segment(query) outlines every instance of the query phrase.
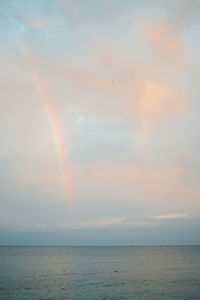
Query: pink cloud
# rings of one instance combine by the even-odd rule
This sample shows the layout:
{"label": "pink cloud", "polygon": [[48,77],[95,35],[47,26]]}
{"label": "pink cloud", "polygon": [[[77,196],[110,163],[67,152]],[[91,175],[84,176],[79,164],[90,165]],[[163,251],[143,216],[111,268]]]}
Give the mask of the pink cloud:
{"label": "pink cloud", "polygon": [[164,60],[166,64],[170,64],[174,68],[182,66],[183,62],[183,58],[186,54],[188,49],[186,42],[184,42],[183,36],[178,32],[177,32],[176,28],[172,22],[168,21],[146,21],[144,25],[147,42],[155,54],[157,58]]}
{"label": "pink cloud", "polygon": [[159,203],[165,205],[166,204],[173,207],[195,207],[197,206],[200,193],[200,189],[198,185],[187,181],[188,171],[185,167],[173,164],[147,164],[113,165],[105,166],[95,165],[92,169],[88,169],[86,177],[88,181],[92,183],[95,187],[98,182],[98,186],[103,190],[109,188],[112,190],[125,195],[127,190],[133,202],[137,201],[137,197],[141,197],[147,206],[158,205]]}

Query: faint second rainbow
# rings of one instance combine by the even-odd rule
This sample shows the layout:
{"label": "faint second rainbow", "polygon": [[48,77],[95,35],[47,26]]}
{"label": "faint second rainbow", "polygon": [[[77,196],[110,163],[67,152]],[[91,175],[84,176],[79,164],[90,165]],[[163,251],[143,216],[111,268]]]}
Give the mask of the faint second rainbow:
{"label": "faint second rainbow", "polygon": [[47,115],[53,136],[57,151],[60,164],[60,169],[62,173],[62,180],[64,184],[65,189],[71,200],[73,195],[73,185],[71,173],[68,164],[66,144],[65,145],[63,134],[59,122],[56,111],[53,105],[53,101],[52,97],[44,80],[42,77],[34,57],[31,52],[23,42],[20,42],[23,55],[26,61],[31,72],[35,87],[39,95]]}

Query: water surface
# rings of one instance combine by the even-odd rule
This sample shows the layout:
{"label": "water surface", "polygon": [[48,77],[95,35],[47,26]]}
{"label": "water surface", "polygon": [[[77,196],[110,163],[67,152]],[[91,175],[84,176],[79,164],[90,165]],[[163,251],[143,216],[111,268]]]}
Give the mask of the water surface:
{"label": "water surface", "polygon": [[0,247],[0,299],[4,300],[11,299],[83,299],[87,300],[104,299],[136,299],[140,300],[145,299],[151,300],[162,299],[176,300],[193,299],[200,299],[200,246],[190,246],[184,247],[179,247]]}

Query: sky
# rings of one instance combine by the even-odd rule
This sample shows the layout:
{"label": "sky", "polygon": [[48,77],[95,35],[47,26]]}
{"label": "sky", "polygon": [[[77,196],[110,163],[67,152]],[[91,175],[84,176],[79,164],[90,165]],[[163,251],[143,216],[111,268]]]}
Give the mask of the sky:
{"label": "sky", "polygon": [[200,99],[199,81],[200,71],[200,0],[178,0],[101,0],[1,0],[0,5],[0,211],[0,245],[175,245],[200,244]]}

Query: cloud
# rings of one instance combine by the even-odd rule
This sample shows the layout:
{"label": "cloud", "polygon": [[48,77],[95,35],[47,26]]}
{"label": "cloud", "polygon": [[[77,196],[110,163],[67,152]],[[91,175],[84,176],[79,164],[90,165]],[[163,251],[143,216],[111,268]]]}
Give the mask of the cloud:
{"label": "cloud", "polygon": [[198,183],[191,180],[190,172],[193,172],[193,167],[176,164],[152,161],[152,163],[144,160],[139,162],[139,158],[136,158],[136,163],[133,162],[128,164],[123,163],[119,164],[94,165],[87,169],[89,170],[84,170],[85,182],[89,183],[87,188],[96,189],[103,199],[109,197],[111,203],[115,206],[119,205],[121,200],[128,205],[136,205],[137,203],[153,211],[154,209],[158,210],[164,207],[168,209],[172,207],[177,210],[181,208],[191,212],[196,208],[199,207],[199,201],[200,189]]}
{"label": "cloud", "polygon": [[[78,54],[71,57],[66,54],[62,61],[57,60],[52,62],[47,56],[46,60],[42,57],[37,57],[41,68],[46,68],[45,74],[49,79],[49,74],[54,74],[54,83],[53,87],[56,91],[56,94],[61,94],[60,90],[66,91],[62,95],[68,94],[68,106],[78,108],[94,114],[103,114],[107,115],[120,114],[131,117],[134,124],[137,128],[138,140],[141,147],[146,147],[151,136],[158,126],[160,126],[159,121],[164,121],[170,118],[175,118],[188,115],[192,110],[192,101],[187,98],[183,89],[175,85],[169,78],[168,73],[178,69],[175,61],[182,57],[182,35],[190,25],[195,16],[191,10],[187,13],[192,17],[188,17],[186,13],[187,2],[184,2],[181,8],[176,6],[172,0],[171,6],[176,8],[174,12],[169,10],[165,20],[159,18],[155,21],[148,20],[148,15],[143,16],[145,20],[144,32],[140,29],[134,31],[130,28],[126,28],[128,32],[125,42],[126,48],[133,49],[127,54],[122,44],[119,47],[118,40],[122,36],[114,36],[111,40],[104,30],[101,35],[94,31],[90,38],[82,40],[83,51],[83,55]],[[68,1],[59,1],[63,6],[64,15],[60,16],[61,19],[71,11],[74,16],[81,16],[81,20],[90,20],[86,23],[76,24],[82,32],[83,27],[87,33],[94,23],[91,10],[86,13],[84,6],[78,2]],[[142,34],[145,36],[147,43],[156,53],[156,57],[160,55],[166,61],[174,56],[172,65],[164,65],[159,61],[146,60],[143,57],[148,48],[141,52],[141,57],[139,63],[135,57],[135,48],[132,44],[136,40],[138,44],[137,47],[142,49],[146,45],[142,39],[136,39]],[[40,23],[35,17],[31,22],[31,18],[27,18],[27,27],[36,26]],[[186,17],[186,26],[181,30],[182,18]],[[164,2],[157,2],[161,9],[165,9]],[[50,16],[46,16],[43,21],[49,20]],[[174,26],[178,17],[178,25]],[[177,72],[175,76],[181,76]],[[91,23],[88,27],[88,22]]]}
{"label": "cloud", "polygon": [[184,59],[188,52],[190,46],[184,38],[185,34],[190,31],[195,21],[199,20],[200,14],[200,4],[198,0],[194,0],[191,5],[190,1],[186,0],[184,1],[179,1],[171,0],[166,3],[159,1],[155,1],[156,5],[154,9],[150,11],[158,15],[152,19],[152,16],[146,17],[143,24],[147,42],[155,55],[156,59],[160,59],[159,63],[163,63],[167,70],[169,64],[172,69],[180,68],[178,67],[184,68]]}
{"label": "cloud", "polygon": [[0,149],[0,156],[3,156],[7,154],[7,151],[4,149]]}
{"label": "cloud", "polygon": [[122,61],[120,62],[123,58],[112,57],[111,49],[108,49],[107,56],[111,56],[112,66],[110,67],[108,63],[106,65],[100,55],[100,62],[96,52],[95,62],[91,68],[91,60],[82,65],[67,67],[65,75],[67,78],[66,82],[71,94],[75,97],[74,106],[80,108],[88,114],[99,115],[122,115],[126,118],[132,119],[132,122],[136,128],[139,142],[140,141],[141,146],[148,144],[152,134],[156,131],[161,122],[166,122],[170,117],[174,119],[190,115],[193,110],[192,103],[184,93],[182,89],[170,82],[168,78],[159,78],[159,73],[165,71],[160,69],[159,65],[155,65],[143,66],[136,63],[128,64]]}
{"label": "cloud", "polygon": [[38,229],[44,229],[48,228],[48,225],[46,224],[38,224],[34,226],[32,226]]}
{"label": "cloud", "polygon": [[157,220],[161,220],[174,219],[184,218],[188,218],[189,216],[188,214],[174,213],[176,214],[171,214],[165,215],[155,216],[156,221]]}
{"label": "cloud", "polygon": [[21,20],[29,29],[34,29],[39,30],[49,27],[49,25],[52,25],[52,20],[50,16],[47,16],[43,17],[31,17],[33,18],[29,17],[30,18],[26,17],[22,17]]}
{"label": "cloud", "polygon": [[119,227],[125,226],[129,226],[150,227],[155,225],[151,222],[139,221],[134,221],[129,218],[112,218],[114,219],[96,221],[94,222],[85,222],[69,224],[58,224],[56,225],[56,229],[63,230],[77,229],[96,228],[104,228],[110,226],[121,226]]}
{"label": "cloud", "polygon": [[174,24],[166,22],[160,21],[146,21],[146,24],[144,25],[146,33],[147,41],[149,45],[153,51],[156,56],[165,62],[176,68],[182,66],[183,61],[183,57],[187,52],[187,46],[181,35],[174,30]]}

